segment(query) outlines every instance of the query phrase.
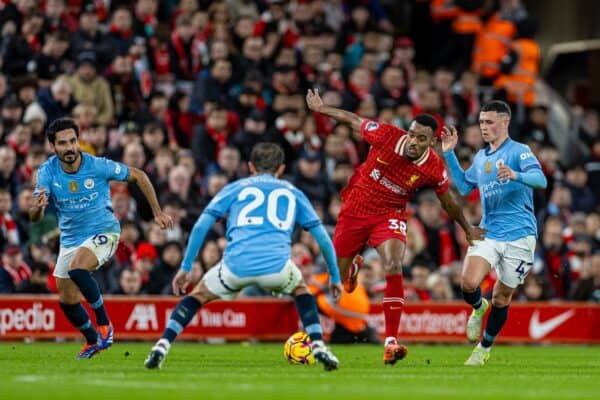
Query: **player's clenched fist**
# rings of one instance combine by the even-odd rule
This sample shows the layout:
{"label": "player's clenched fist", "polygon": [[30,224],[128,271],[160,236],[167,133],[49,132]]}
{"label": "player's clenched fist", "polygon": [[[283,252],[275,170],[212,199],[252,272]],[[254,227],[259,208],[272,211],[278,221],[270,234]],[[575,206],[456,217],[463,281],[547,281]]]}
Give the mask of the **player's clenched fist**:
{"label": "player's clenched fist", "polygon": [[324,105],[323,101],[320,96],[318,92],[318,89],[308,89],[308,91],[306,97],[306,101],[309,108],[313,111],[319,111],[321,107],[325,106]]}

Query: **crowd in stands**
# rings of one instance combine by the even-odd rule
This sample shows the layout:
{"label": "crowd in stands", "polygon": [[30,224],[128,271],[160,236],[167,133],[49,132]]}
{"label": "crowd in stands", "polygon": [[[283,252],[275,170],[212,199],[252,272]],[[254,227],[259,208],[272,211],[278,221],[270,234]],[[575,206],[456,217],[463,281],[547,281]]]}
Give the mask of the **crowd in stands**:
{"label": "crowd in stands", "polygon": [[[573,165],[564,165],[549,133],[549,104],[537,99],[534,90],[541,54],[535,39],[536,22],[518,0],[391,1],[381,0],[164,0],[0,0],[0,293],[54,293],[52,274],[59,244],[56,217],[49,208],[41,222],[29,223],[28,210],[33,198],[32,175],[50,155],[44,132],[51,120],[70,115],[81,125],[81,150],[143,169],[150,176],[165,211],[175,220],[175,229],[163,232],[153,221],[152,212],[135,186],[115,182],[111,189],[114,210],[123,230],[114,260],[95,273],[105,294],[170,294],[170,282],[180,264],[190,230],[207,203],[227,183],[249,174],[245,163],[254,144],[266,141],[277,142],[286,150],[286,178],[303,190],[313,203],[331,233],[341,206],[339,192],[370,149],[358,133],[325,117],[309,113],[304,101],[307,88],[318,88],[325,103],[405,128],[417,113],[429,112],[441,123],[457,125],[460,135],[459,159],[467,166],[483,144],[477,121],[480,104],[492,98],[508,100],[514,112],[510,136],[529,145],[541,163],[550,185],[534,194],[540,234],[534,268],[518,295],[524,301],[559,299],[600,302],[600,128],[598,111],[585,104],[572,104],[577,123],[576,134],[587,147],[586,158]],[[435,195],[425,190],[411,204],[408,221],[408,242],[404,271],[408,301],[435,301],[461,298],[458,285],[466,244],[463,231],[445,216]],[[315,290],[323,286],[318,274],[325,270],[317,245],[307,232],[297,232],[292,255]],[[368,249],[353,307],[381,299],[385,283],[379,258]],[[226,244],[224,222],[215,224],[193,270],[197,278],[219,260]],[[476,191],[460,201],[470,222],[476,225],[482,216],[479,196]],[[492,273],[484,283],[483,292],[489,294],[496,278]],[[269,295],[249,288],[242,296]]]}

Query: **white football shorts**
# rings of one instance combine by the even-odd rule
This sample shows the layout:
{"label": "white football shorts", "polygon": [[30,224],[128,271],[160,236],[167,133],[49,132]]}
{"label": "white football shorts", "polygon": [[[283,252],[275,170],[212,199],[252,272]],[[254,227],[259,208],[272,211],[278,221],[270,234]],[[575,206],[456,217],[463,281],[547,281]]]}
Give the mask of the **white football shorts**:
{"label": "white football shorts", "polygon": [[242,289],[248,286],[255,285],[275,293],[290,294],[303,280],[301,272],[297,266],[289,259],[283,268],[277,273],[247,277],[240,277],[231,272],[225,263],[221,260],[206,273],[202,278],[209,291],[214,294],[223,299],[232,299]]}
{"label": "white football shorts", "polygon": [[64,247],[60,248],[55,268],[53,274],[55,277],[68,279],[69,265],[79,247],[84,247],[92,251],[97,258],[98,262],[97,269],[106,263],[115,253],[118,246],[120,235],[119,233],[105,233],[103,234],[98,234],[85,240],[80,246],[66,248]]}
{"label": "white football shorts", "polygon": [[525,281],[524,280],[533,266],[534,256],[536,244],[536,240],[535,236],[531,235],[514,241],[508,242],[503,242],[492,239],[486,238],[480,241],[475,241],[473,246],[469,246],[466,256],[479,256],[485,259],[496,271],[501,282],[514,289]]}

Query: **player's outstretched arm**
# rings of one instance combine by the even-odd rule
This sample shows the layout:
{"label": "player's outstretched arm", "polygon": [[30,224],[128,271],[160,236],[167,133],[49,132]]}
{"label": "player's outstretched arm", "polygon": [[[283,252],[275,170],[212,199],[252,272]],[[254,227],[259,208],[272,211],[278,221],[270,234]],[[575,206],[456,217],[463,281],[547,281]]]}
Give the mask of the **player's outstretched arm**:
{"label": "player's outstretched arm", "polygon": [[357,115],[351,112],[325,105],[319,94],[317,89],[309,89],[306,96],[306,101],[310,110],[324,114],[340,122],[350,125],[352,129],[359,131],[363,120]]}
{"label": "player's outstretched arm", "polygon": [[314,238],[315,238],[326,261],[328,266],[330,279],[330,287],[332,295],[335,301],[337,301],[341,295],[342,291],[341,280],[334,247],[331,239],[322,224],[311,227],[309,231]]}
{"label": "player's outstretched arm", "polygon": [[173,222],[170,216],[163,212],[160,206],[154,189],[148,177],[144,171],[134,167],[129,167],[130,170],[129,181],[135,183],[141,190],[150,205],[156,222],[162,229],[173,228]]}
{"label": "player's outstretched arm", "polygon": [[468,241],[470,245],[473,245],[473,240],[483,240],[487,229],[473,226],[467,222],[461,209],[455,201],[450,191],[446,191],[446,192],[438,196],[439,199],[443,208],[449,216],[459,224],[465,232]]}
{"label": "player's outstretched arm", "polygon": [[194,261],[205,239],[208,232],[217,219],[216,217],[209,213],[203,212],[195,224],[191,232],[180,269],[173,280],[172,285],[174,293],[178,295],[183,293],[185,288],[191,279],[191,273]]}

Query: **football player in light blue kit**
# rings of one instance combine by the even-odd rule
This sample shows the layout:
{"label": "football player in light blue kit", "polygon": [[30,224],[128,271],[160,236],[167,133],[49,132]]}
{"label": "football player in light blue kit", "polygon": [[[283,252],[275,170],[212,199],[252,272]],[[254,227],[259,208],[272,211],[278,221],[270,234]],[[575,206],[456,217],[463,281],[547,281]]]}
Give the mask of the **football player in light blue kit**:
{"label": "football player in light blue kit", "polygon": [[329,268],[331,292],[335,300],[339,298],[342,289],[335,253],[332,242],[307,198],[301,191],[288,182],[278,179],[284,169],[284,154],[282,149],[274,143],[260,143],[253,148],[249,165],[252,176],[232,183],[224,187],[207,206],[193,228],[182,265],[173,281],[173,290],[178,295],[184,293],[184,289],[191,281],[192,264],[211,226],[219,219],[227,216],[227,246],[222,260],[208,271],[189,295],[183,298],[172,313],[162,336],[152,349],[145,362],[146,368],[159,368],[176,336],[187,326],[201,306],[218,298],[231,299],[245,286],[256,285],[275,292],[294,296],[298,313],[305,329],[311,339],[314,357],[327,370],[338,369],[339,361],[324,344],[315,299],[307,288],[299,269],[290,259],[291,251],[291,235],[296,223],[310,232],[317,240]]}
{"label": "football player in light blue kit", "polygon": [[[32,221],[37,221],[43,216],[46,205],[51,201],[56,208],[60,231],[60,249],[54,272],[59,294],[59,303],[68,320],[83,333],[87,341],[76,358],[90,358],[96,353],[109,347],[113,341],[113,330],[106,312],[99,288],[91,273],[106,263],[115,252],[119,241],[120,225],[114,216],[111,204],[109,182],[113,180],[135,182],[140,188],[151,205],[156,221],[161,228],[173,227],[171,218],[162,212],[152,185],[143,171],[103,158],[99,158],[80,151],[78,126],[72,118],[61,118],[52,122],[47,131],[47,138],[55,154],[39,167],[36,177],[36,190],[34,204],[28,212]],[[94,329],[87,312],[80,303],[80,292],[95,312],[98,331]]]}
{"label": "football player in light blue kit", "polygon": [[509,106],[501,101],[491,101],[482,107],[479,117],[479,124],[486,147],[475,155],[472,165],[464,172],[454,152],[458,137],[455,127],[445,127],[442,136],[442,150],[450,173],[459,191],[465,196],[477,187],[480,193],[483,217],[480,226],[487,229],[484,241],[478,241],[468,249],[462,274],[461,284],[464,300],[474,308],[467,324],[467,338],[474,343],[481,335],[483,317],[488,309],[488,301],[481,296],[480,284],[493,267],[499,278],[493,289],[491,311],[481,340],[464,365],[484,365],[489,358],[491,347],[507,318],[508,308],[514,291],[524,280],[533,264],[537,233],[537,228],[533,205],[533,189],[545,188],[547,183],[538,161],[528,146],[510,139],[508,132],[511,115]]}

